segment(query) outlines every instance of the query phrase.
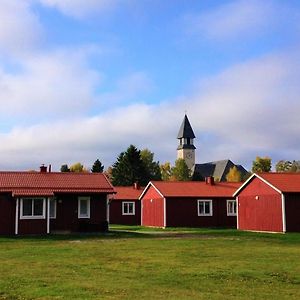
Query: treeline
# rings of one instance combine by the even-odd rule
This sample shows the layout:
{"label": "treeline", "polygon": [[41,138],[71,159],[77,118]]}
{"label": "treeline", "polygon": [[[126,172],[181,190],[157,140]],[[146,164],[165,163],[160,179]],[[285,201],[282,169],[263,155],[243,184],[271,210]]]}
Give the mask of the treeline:
{"label": "treeline", "polygon": [[177,159],[174,166],[169,162],[162,164],[154,160],[154,153],[147,149],[139,150],[134,145],[130,145],[126,151],[120,153],[115,163],[104,171],[104,167],[99,159],[96,160],[90,170],[79,162],[74,164],[69,167],[67,164],[63,164],[60,169],[61,172],[104,172],[111,181],[114,186],[130,186],[137,182],[141,185],[146,185],[151,180],[173,180],[186,181],[191,180],[191,173],[183,159]]}
{"label": "treeline", "polygon": [[[147,149],[139,150],[134,145],[130,145],[126,151],[120,153],[115,163],[104,171],[104,166],[98,158],[96,160],[90,170],[78,162],[69,167],[67,164],[61,165],[61,172],[96,172],[100,173],[104,172],[114,186],[130,186],[138,182],[141,186],[145,186],[150,180],[176,181],[203,180],[203,178],[197,178],[197,176],[192,176],[191,171],[186,164],[184,159],[177,159],[173,167],[169,161],[162,164],[154,160],[154,153]],[[260,173],[261,172],[270,172],[272,168],[272,162],[270,157],[259,157],[258,155],[252,164],[252,172]],[[276,172],[300,172],[300,161],[292,160],[294,161],[281,160],[276,163],[275,168]],[[250,171],[246,176],[242,176],[238,169],[235,167],[231,168],[226,176],[226,180],[229,182],[238,182],[246,180],[252,173]],[[214,179],[218,182],[218,178]]]}

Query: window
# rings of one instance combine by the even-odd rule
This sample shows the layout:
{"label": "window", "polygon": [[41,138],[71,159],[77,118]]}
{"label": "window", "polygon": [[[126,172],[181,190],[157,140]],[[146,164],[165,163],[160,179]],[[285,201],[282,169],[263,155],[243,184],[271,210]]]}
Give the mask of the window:
{"label": "window", "polygon": [[135,203],[133,202],[122,202],[122,215],[135,215]]}
{"label": "window", "polygon": [[212,200],[198,200],[198,216],[212,216]]}
{"label": "window", "polygon": [[227,216],[236,216],[237,214],[236,200],[227,200]]}
{"label": "window", "polygon": [[21,219],[44,219],[45,217],[45,199],[43,198],[23,198],[22,197],[20,207],[21,205]]}
{"label": "window", "polygon": [[51,198],[50,201],[50,217],[51,219],[55,219],[56,217],[56,212],[57,204],[56,199]]}
{"label": "window", "polygon": [[78,218],[90,218],[90,198],[88,197],[79,197],[78,202]]}

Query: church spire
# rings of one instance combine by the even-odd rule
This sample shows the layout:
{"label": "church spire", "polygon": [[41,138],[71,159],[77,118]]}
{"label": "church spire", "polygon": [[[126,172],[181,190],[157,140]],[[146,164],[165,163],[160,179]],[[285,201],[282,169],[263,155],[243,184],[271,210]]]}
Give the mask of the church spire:
{"label": "church spire", "polygon": [[195,164],[195,151],[196,147],[194,145],[194,141],[195,135],[192,128],[190,123],[186,114],[185,115],[183,121],[181,125],[178,133],[177,138],[179,140],[179,144],[177,148],[177,158],[181,158],[185,160],[186,163],[191,171]]}
{"label": "church spire", "polygon": [[177,139],[186,138],[195,138],[195,136],[192,128],[188,119],[187,115],[185,114],[184,118],[178,133],[177,138]]}

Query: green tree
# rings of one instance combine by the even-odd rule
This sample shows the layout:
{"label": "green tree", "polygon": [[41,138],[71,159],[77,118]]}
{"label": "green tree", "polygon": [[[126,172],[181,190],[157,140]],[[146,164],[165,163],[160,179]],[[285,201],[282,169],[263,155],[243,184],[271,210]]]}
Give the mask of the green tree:
{"label": "green tree", "polygon": [[226,181],[229,182],[240,182],[241,180],[241,173],[237,168],[236,166],[233,166],[229,171],[226,176]]}
{"label": "green tree", "polygon": [[252,171],[253,172],[270,172],[271,170],[271,158],[267,157],[261,157],[257,156],[255,160],[254,162],[253,160]]}
{"label": "green tree", "polygon": [[70,172],[87,172],[87,169],[85,168],[84,167],[80,162],[77,162],[70,166]]}
{"label": "green tree", "polygon": [[134,146],[130,145],[126,151],[127,152],[121,152],[117,159],[112,168],[112,184],[116,186],[128,186],[133,185],[133,183],[137,182],[141,185],[146,185],[149,181],[149,177],[146,170],[143,162],[140,155],[140,151]]}
{"label": "green tree", "polygon": [[161,180],[162,178],[159,163],[154,161],[154,153],[147,149],[144,149],[140,151],[140,155],[141,159],[143,162],[147,173],[150,180]]}
{"label": "green tree", "polygon": [[191,179],[190,172],[190,171],[184,159],[180,158],[175,161],[175,165],[171,170],[171,180],[185,181],[189,181]]}
{"label": "green tree", "polygon": [[94,163],[92,167],[91,172],[96,173],[102,173],[104,168],[104,167],[99,159],[97,159]]}
{"label": "green tree", "polygon": [[70,172],[70,170],[67,164],[63,164],[60,169],[61,172]]}
{"label": "green tree", "polygon": [[291,168],[291,172],[300,172],[300,161],[297,161],[293,160]]}
{"label": "green tree", "polygon": [[278,172],[300,172],[300,161],[294,161],[296,160],[290,161],[289,161],[282,160],[278,161],[275,167],[277,173]]}
{"label": "green tree", "polygon": [[170,162],[165,162],[164,164],[160,165],[160,167],[161,177],[163,181],[169,181],[171,176],[171,166]]}

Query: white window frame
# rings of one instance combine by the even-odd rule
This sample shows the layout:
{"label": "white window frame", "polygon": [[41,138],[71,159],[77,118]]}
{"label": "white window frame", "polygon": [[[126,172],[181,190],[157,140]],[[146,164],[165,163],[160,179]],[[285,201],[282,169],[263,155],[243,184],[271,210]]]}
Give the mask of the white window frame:
{"label": "white window frame", "polygon": [[[135,202],[131,201],[126,201],[122,202],[122,215],[135,215]],[[131,205],[133,206],[133,212],[131,213],[125,213],[125,207],[127,204],[128,206]],[[129,212],[129,209],[128,210]]]}
{"label": "white window frame", "polygon": [[[90,217],[90,197],[78,197],[78,219],[89,219]],[[82,201],[87,201],[87,214],[84,214],[86,215],[81,214],[80,209],[80,202]]]}
{"label": "white window frame", "polygon": [[[57,200],[54,198],[50,198],[49,209],[49,218],[52,219],[56,219],[57,211]],[[52,216],[50,215],[51,209],[50,210],[51,204],[52,201],[54,204],[54,216]]]}
{"label": "white window frame", "polygon": [[[237,216],[237,203],[235,199],[228,199],[226,202],[227,212],[227,216]],[[234,214],[234,212],[230,212],[229,209],[229,203],[231,203],[234,202],[235,204],[235,210],[236,210]]]}
{"label": "white window frame", "polygon": [[[198,216],[213,216],[213,201],[210,199],[201,199],[197,201],[197,204]],[[199,204],[202,202],[207,202],[209,203],[210,211],[209,213],[205,213],[205,212],[201,214],[200,213]]]}
{"label": "white window frame", "polygon": [[[46,199],[41,197],[30,197],[26,198],[21,198],[20,201],[20,219],[45,219],[46,217],[45,210],[46,212]],[[43,200],[43,214],[41,215],[33,215],[33,210],[34,206],[32,203],[32,215],[23,215],[23,200],[27,200],[30,199],[33,201],[36,200]]]}

